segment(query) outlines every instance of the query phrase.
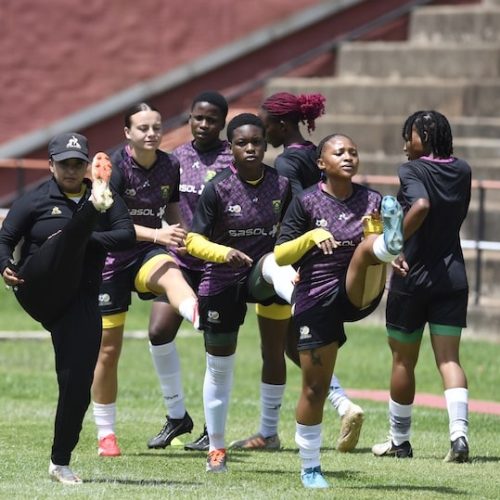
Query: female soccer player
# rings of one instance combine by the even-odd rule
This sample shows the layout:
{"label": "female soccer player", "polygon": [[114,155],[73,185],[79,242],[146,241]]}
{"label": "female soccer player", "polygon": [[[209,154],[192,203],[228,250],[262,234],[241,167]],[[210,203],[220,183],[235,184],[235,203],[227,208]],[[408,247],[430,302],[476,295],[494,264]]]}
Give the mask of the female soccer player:
{"label": "female soccer player", "polygon": [[469,457],[468,435],[468,397],[467,380],[459,359],[459,348],[462,328],[466,326],[468,287],[465,265],[460,243],[459,230],[467,214],[471,193],[471,168],[465,161],[453,157],[453,142],[451,129],[447,117],[436,111],[418,111],[407,118],[403,128],[404,149],[409,161],[399,167],[400,188],[398,196],[405,211],[403,252],[394,263],[387,304],[386,319],[389,345],[393,356],[389,406],[390,440],[372,447],[375,456],[412,457],[413,453],[410,440],[412,406],[415,394],[415,372],[424,326],[428,323],[436,364],[442,379],[448,411],[451,447],[445,458],[446,462],[467,462]]}
{"label": "female soccer player", "polygon": [[[226,129],[234,160],[234,165],[220,173],[206,186],[198,203],[186,245],[190,254],[207,261],[198,291],[200,314],[200,326],[204,333],[207,364],[203,392],[206,424],[210,442],[206,470],[210,472],[226,472],[225,427],[233,375],[233,368],[239,327],[243,323],[247,308],[246,302],[261,302],[250,294],[248,288],[248,278],[254,263],[273,248],[282,212],[289,200],[290,192],[288,180],[262,162],[266,147],[263,124],[256,115],[245,113],[233,118]],[[260,305],[257,314],[278,322],[290,316],[289,307],[275,297]],[[269,356],[281,357],[284,362],[284,339],[286,330],[279,335],[282,340],[281,345],[274,345],[275,352],[267,352]]]}
{"label": "female soccer player", "polygon": [[[315,130],[315,120],[323,114],[325,98],[320,94],[303,94],[296,96],[285,91],[271,95],[263,102],[260,114],[266,128],[266,140],[275,147],[283,146],[285,150],[277,156],[274,164],[279,173],[289,179],[294,195],[319,182],[321,177],[321,172],[317,165],[316,145],[304,138],[300,130],[299,123],[306,123],[308,132]],[[362,408],[349,400],[337,377],[333,375],[331,380],[328,398],[337,411],[341,419],[340,433],[337,442],[337,449],[342,452],[352,451],[358,442],[364,416]],[[272,406],[267,402],[265,393],[268,387],[262,380],[261,393],[261,426],[258,434],[231,444],[231,448],[254,449],[268,448],[269,437],[277,433],[277,424],[271,428],[265,425],[269,408],[277,406],[274,400]],[[264,280],[268,279],[271,284],[275,273],[279,273],[272,254],[260,263]],[[298,367],[300,363],[297,348],[297,340],[294,335],[288,335],[287,344],[287,355]],[[275,284],[283,289],[284,295],[277,289],[278,294],[287,300],[290,293],[290,286],[286,279],[278,278]],[[271,386],[270,390],[277,391],[276,386]],[[281,395],[283,396],[284,386]]]}
{"label": "female soccer player", "polygon": [[[56,136],[49,143],[49,168],[53,175],[51,179],[25,195],[13,204],[0,230],[0,270],[6,284],[12,287],[21,306],[50,332],[55,354],[55,364],[59,391],[49,472],[52,478],[65,484],[75,485],[83,482],[69,467],[72,452],[78,442],[84,416],[90,401],[90,390],[101,339],[102,327],[98,304],[99,285],[106,252],[124,249],[133,246],[135,238],[133,226],[124,203],[118,195],[113,197],[108,185],[112,165],[106,155],[98,152],[92,165],[93,183],[84,178],[89,162],[87,138],[77,133],[64,133]],[[13,251],[23,237],[19,262],[13,263]]]}
{"label": "female soccer player", "polygon": [[[120,455],[115,433],[118,363],[122,346],[126,313],[131,301],[131,292],[135,291],[143,300],[166,294],[170,303],[186,320],[195,321],[197,305],[196,295],[184,279],[182,273],[167,249],[183,247],[186,230],[182,227],[179,206],[179,164],[176,158],[158,149],[161,138],[161,114],[146,103],[140,103],[126,113],[124,133],[129,143],[112,155],[113,169],[111,184],[123,198],[131,215],[136,235],[136,245],[129,251],[109,252],[104,269],[99,303],[103,319],[103,336],[92,389],[94,417],[97,425],[100,456],[116,456]],[[163,227],[162,222],[164,218],[170,225]],[[186,419],[192,429],[192,423],[187,414]]]}
{"label": "female soccer player", "polygon": [[[177,158],[180,164],[180,185],[179,204],[184,222],[189,228],[197,204],[206,183],[218,173],[232,163],[232,155],[227,141],[220,139],[220,134],[224,127],[228,109],[227,101],[220,93],[212,91],[204,91],[193,99],[189,121],[193,139],[175,149],[172,154]],[[160,432],[148,442],[148,448],[165,448],[177,436],[191,431],[193,424],[186,411],[181,376],[180,363],[175,344],[175,338],[182,321],[181,317],[164,296],[154,300],[151,313],[149,327],[150,350],[161,388],[167,412],[166,422]],[[196,291],[201,278],[204,262],[197,258],[174,251],[175,258],[186,280]],[[206,428],[194,442],[184,445],[187,450],[207,451],[209,443]]]}
{"label": "female soccer player", "polygon": [[[349,137],[334,133],[322,140],[318,147],[318,166],[325,176],[325,180],[295,196],[285,215],[274,252],[278,265],[292,265],[300,267],[300,279],[295,286],[293,322],[296,330],[302,375],[302,390],[296,410],[296,441],[302,463],[301,480],[306,488],[327,488],[328,484],[322,474],[320,466],[321,426],[324,405],[328,392],[338,349],[345,341],[344,322],[361,320],[376,308],[384,291],[386,268],[385,263],[395,259],[402,246],[401,220],[403,211],[394,197],[385,197],[381,203],[381,194],[352,182],[352,177],[357,173],[359,162],[357,147]],[[363,235],[363,218],[373,218],[380,209],[384,225],[384,234],[369,234],[369,228]]]}

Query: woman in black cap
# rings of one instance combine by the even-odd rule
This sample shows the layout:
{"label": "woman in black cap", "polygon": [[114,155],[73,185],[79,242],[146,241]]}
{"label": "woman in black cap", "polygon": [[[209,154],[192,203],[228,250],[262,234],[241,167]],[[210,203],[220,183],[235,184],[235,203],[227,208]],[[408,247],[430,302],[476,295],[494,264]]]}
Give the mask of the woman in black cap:
{"label": "woman in black cap", "polygon": [[[87,138],[77,133],[64,133],[56,136],[49,143],[49,167],[53,177],[14,202],[0,230],[0,270],[6,284],[13,289],[18,301],[27,312],[50,332],[55,354],[55,363],[59,392],[49,473],[52,478],[65,484],[78,484],[83,482],[69,467],[72,452],[78,442],[84,416],[90,401],[90,390],[102,332],[101,318],[98,306],[98,295],[102,269],[107,251],[127,248],[134,244],[135,234],[125,203],[117,196],[113,196],[108,186],[112,165],[105,153],[97,153],[92,164],[92,183],[85,177],[89,163]],[[14,248],[23,239],[19,261],[13,261]]]}

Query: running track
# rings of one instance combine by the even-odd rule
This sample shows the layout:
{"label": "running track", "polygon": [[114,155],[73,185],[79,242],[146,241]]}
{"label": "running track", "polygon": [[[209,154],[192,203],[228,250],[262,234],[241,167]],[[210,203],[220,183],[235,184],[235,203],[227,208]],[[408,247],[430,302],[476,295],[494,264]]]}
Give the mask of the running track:
{"label": "running track", "polygon": [[[345,389],[350,398],[357,399],[361,399],[379,402],[389,402],[389,392],[380,390],[371,390]],[[418,406],[424,406],[432,408],[446,409],[446,403],[443,395],[437,395],[426,393],[417,393],[415,397],[414,404]],[[496,415],[500,415],[500,403],[491,401],[469,400],[469,412]]]}
{"label": "running track", "polygon": [[[345,389],[350,398],[355,399],[368,400],[378,402],[389,402],[389,391],[379,390]],[[469,412],[500,416],[500,402],[476,400],[469,400]],[[446,403],[443,395],[437,395],[426,393],[417,393],[415,397],[414,405],[440,409],[446,409]],[[47,332],[13,332],[0,332],[0,339],[6,340],[21,339],[44,339],[49,337]],[[127,337],[146,338],[145,332],[128,332]],[[188,335],[192,332],[183,332]]]}

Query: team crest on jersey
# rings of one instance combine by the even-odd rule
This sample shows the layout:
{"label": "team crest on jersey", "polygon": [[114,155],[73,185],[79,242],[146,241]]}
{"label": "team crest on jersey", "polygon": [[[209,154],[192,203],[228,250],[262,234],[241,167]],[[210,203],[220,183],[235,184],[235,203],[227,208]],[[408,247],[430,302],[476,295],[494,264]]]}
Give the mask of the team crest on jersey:
{"label": "team crest on jersey", "polygon": [[205,182],[207,182],[211,180],[216,175],[216,171],[212,170],[207,170],[206,173],[205,178]]}
{"label": "team crest on jersey", "polygon": [[166,199],[168,200],[170,196],[171,190],[171,189],[170,185],[161,185],[160,188],[162,198]]}
{"label": "team crest on jersey", "polygon": [[315,222],[316,227],[327,227],[328,225],[328,223],[326,219],[322,218],[323,219],[316,219],[316,224]]}
{"label": "team crest on jersey", "polygon": [[281,200],[272,200],[273,211],[276,213],[280,213],[281,209]]}
{"label": "team crest on jersey", "polygon": [[61,215],[62,213],[60,209],[56,206],[54,206],[51,212],[51,215]]}

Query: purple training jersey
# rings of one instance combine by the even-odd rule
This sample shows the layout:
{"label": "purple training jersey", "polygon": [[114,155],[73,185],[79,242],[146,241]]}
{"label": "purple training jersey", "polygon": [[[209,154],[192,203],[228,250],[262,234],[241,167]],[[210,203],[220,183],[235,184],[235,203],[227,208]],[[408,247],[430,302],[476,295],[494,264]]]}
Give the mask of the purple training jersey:
{"label": "purple training jersey", "polygon": [[[196,209],[191,231],[204,235],[212,242],[240,250],[252,258],[255,264],[264,254],[272,252],[282,216],[282,212],[289,200],[290,192],[288,179],[279,175],[273,167],[265,166],[263,179],[256,186],[241,180],[233,166],[219,173],[204,189]],[[198,291],[200,297],[216,294],[248,275],[250,271],[249,267],[233,268],[226,264],[222,264],[207,262]]]}
{"label": "purple training jersey", "polygon": [[[113,166],[111,185],[125,201],[134,224],[154,228],[161,228],[167,204],[179,201],[179,161],[173,156],[157,149],[157,159],[154,165],[148,169],[143,168],[134,161],[129,146],[125,146],[114,154],[111,159]],[[150,242],[137,242],[133,249],[119,252],[110,252],[107,257],[103,273],[103,280],[110,280],[115,273],[133,264],[138,258],[158,246]]]}
{"label": "purple training jersey", "polygon": [[312,307],[338,287],[346,272],[354,251],[363,238],[362,217],[380,209],[381,197],[380,193],[357,184],[353,184],[353,193],[348,199],[339,200],[323,191],[321,182],[295,196],[285,215],[277,242],[278,245],[297,238],[307,232],[317,228],[323,228],[331,233],[340,246],[334,250],[332,255],[324,255],[322,251],[315,246],[304,255],[296,264],[300,269],[300,279],[295,288],[294,300],[295,304],[294,314],[298,314]]}
{"label": "purple training jersey", "polygon": [[[176,156],[180,164],[180,207],[183,219],[188,228],[190,228],[196,207],[202,192],[206,184],[218,173],[232,164],[232,156],[228,141],[219,141],[216,147],[207,151],[202,152],[196,149],[191,141],[180,146],[174,150],[172,154]],[[190,269],[199,271],[203,270],[204,262],[190,255],[177,255],[174,250],[175,257],[179,265]]]}

